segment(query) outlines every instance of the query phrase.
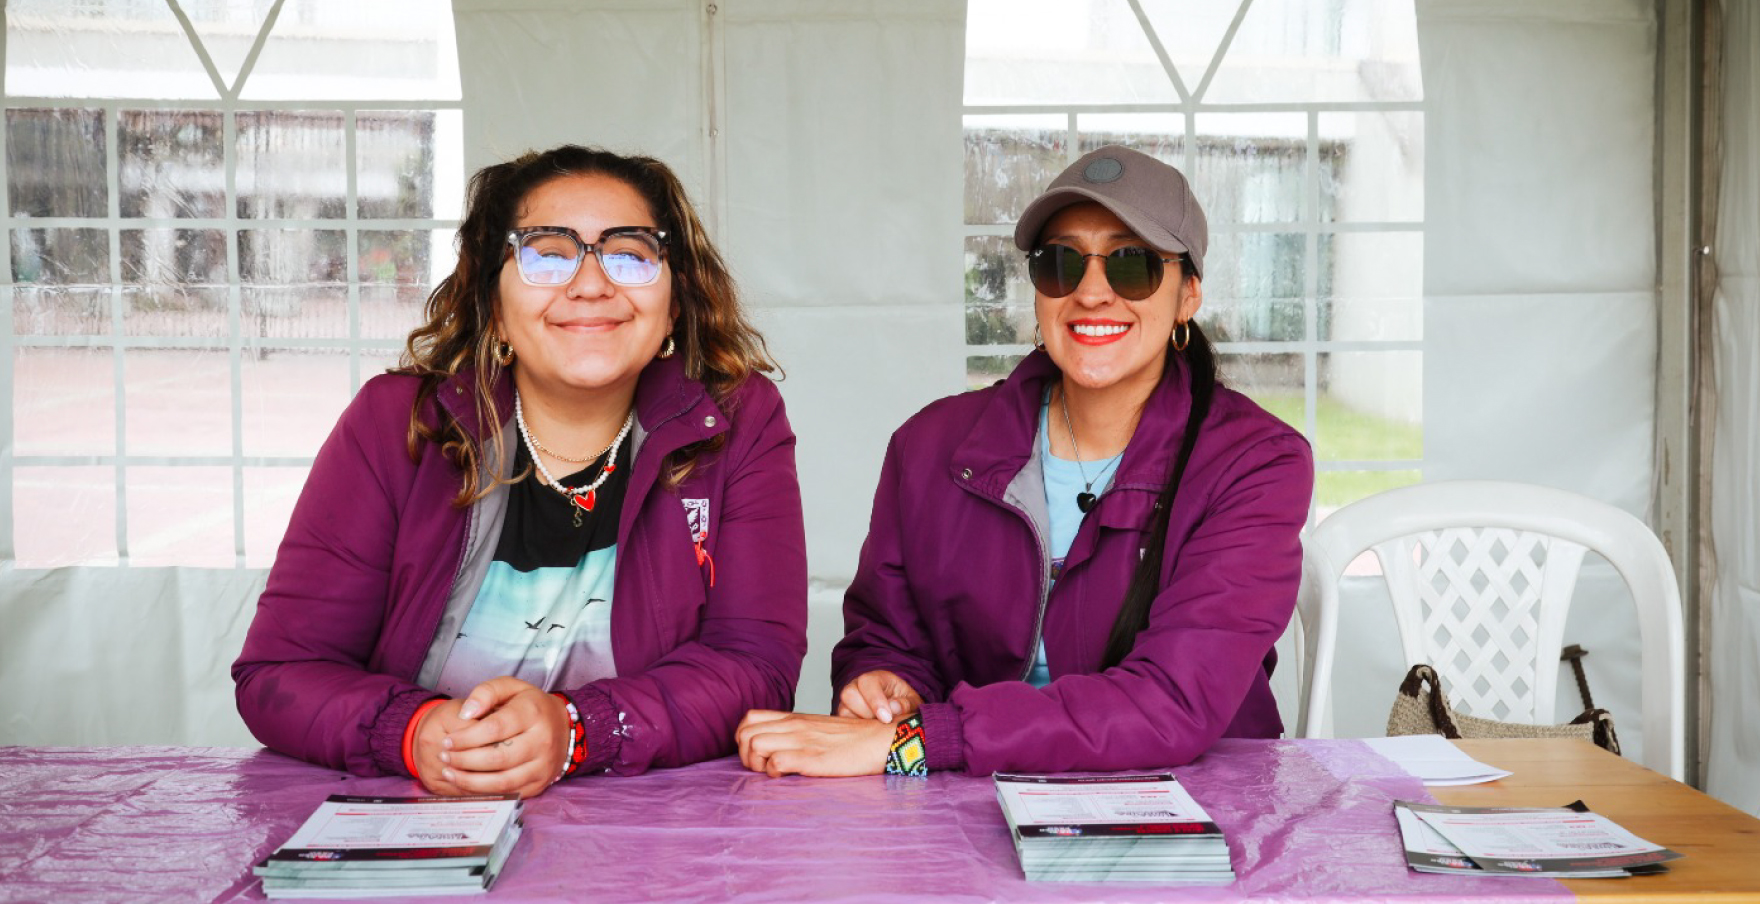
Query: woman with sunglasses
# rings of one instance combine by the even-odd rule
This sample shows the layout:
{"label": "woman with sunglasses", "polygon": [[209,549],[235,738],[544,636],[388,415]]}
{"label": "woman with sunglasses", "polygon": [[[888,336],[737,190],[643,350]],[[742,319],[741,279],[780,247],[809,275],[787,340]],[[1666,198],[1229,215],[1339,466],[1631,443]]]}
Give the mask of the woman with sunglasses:
{"label": "woman with sunglasses", "polygon": [[313,463],[234,672],[239,710],[257,738],[280,752],[361,775],[411,775],[439,794],[538,793],[563,776],[603,770],[625,774],[725,755],[741,714],[754,707],[790,706],[805,645],[805,552],[794,443],[763,342],[741,311],[732,280],[673,173],[658,161],[567,145],[483,169],[472,179],[455,269],[429,297],[425,323],[410,335],[402,368],[364,384]]}
{"label": "woman with sunglasses", "polygon": [[935,402],[896,431],[885,459],[868,536],[844,609],[846,636],[832,654],[837,716],[751,712],[738,731],[742,761],[757,772],[833,775],[961,769],[969,772],[1103,770],[1183,765],[1223,737],[1277,737],[1282,728],[1268,682],[1276,642],[1292,614],[1302,561],[1299,540],[1313,486],[1312,452],[1299,434],[1217,380],[1214,352],[1193,318],[1201,304],[1207,222],[1183,175],[1158,159],[1108,146],[1080,158],[1024,210],[1014,235],[1035,288],[1040,347],[998,385]]}

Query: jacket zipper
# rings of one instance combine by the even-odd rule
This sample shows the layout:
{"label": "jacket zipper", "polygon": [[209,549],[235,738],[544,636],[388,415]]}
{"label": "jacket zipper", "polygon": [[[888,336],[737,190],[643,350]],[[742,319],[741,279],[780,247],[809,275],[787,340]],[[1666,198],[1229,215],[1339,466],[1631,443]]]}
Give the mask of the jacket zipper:
{"label": "jacket zipper", "polygon": [[1034,626],[1025,664],[1019,680],[1028,680],[1038,657],[1038,650],[1042,639],[1043,621],[1047,608],[1051,582],[1051,565],[1046,544],[1037,524],[1026,511],[1002,498],[996,498],[996,503],[1017,514],[1028,527],[1034,539],[1041,566],[1038,601]]}
{"label": "jacket zipper", "polygon": [[474,502],[467,510],[467,519],[460,545],[459,559],[454,571],[454,575],[446,590],[449,597],[451,592],[463,575],[468,563],[471,546],[471,541],[475,533],[478,517],[478,512]]}
{"label": "jacket zipper", "polygon": [[[1028,523],[1038,548],[1041,567],[1039,599],[1032,638],[1029,646],[1027,660],[1020,680],[1028,680],[1039,655],[1039,648],[1042,641],[1043,621],[1048,605],[1048,599],[1051,586],[1051,565],[1047,547],[1037,525],[1029,515],[1020,509],[1014,508]],[[1050,665],[1047,659],[1047,671]]]}

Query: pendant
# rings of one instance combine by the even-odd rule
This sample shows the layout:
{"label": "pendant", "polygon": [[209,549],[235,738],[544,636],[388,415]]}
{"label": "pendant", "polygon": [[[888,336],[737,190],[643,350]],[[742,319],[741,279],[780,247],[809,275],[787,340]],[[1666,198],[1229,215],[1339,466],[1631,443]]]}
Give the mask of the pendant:
{"label": "pendant", "polygon": [[583,525],[583,512],[591,513],[596,503],[596,490],[589,489],[585,493],[575,494],[570,494],[568,498],[574,504],[573,519],[573,526],[577,528]]}
{"label": "pendant", "polygon": [[1090,492],[1080,492],[1076,498],[1078,509],[1085,514],[1091,511],[1097,501],[1097,497]]}

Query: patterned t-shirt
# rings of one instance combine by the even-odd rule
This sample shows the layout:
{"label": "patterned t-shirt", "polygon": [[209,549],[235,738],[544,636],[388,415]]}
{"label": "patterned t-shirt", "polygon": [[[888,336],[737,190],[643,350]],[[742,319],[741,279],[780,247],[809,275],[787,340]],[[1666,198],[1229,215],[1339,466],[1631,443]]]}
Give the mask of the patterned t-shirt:
{"label": "patterned t-shirt", "polygon": [[[442,669],[437,690],[460,698],[482,681],[507,674],[547,690],[574,688],[596,679],[616,675],[609,630],[615,571],[617,525],[629,482],[631,443],[620,448],[611,476],[596,490],[593,509],[587,513],[533,475],[510,486],[506,512],[494,557]],[[559,478],[563,485],[575,487],[587,485],[600,474],[596,464],[586,464],[581,471]],[[514,474],[530,467],[531,457],[521,442],[513,464]]]}

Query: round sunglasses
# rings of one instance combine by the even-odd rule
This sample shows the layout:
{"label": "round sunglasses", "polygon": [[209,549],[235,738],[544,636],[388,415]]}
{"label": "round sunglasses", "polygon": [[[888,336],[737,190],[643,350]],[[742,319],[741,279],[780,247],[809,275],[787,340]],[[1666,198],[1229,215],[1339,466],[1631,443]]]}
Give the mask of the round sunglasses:
{"label": "round sunglasses", "polygon": [[1084,254],[1073,247],[1049,242],[1028,253],[1028,273],[1035,290],[1048,297],[1061,298],[1074,292],[1083,278],[1088,257],[1102,258],[1104,274],[1113,291],[1121,297],[1132,301],[1145,300],[1161,286],[1166,264],[1180,265],[1181,257],[1163,259],[1152,249],[1141,247],[1121,247],[1107,254]]}
{"label": "round sunglasses", "polygon": [[532,286],[557,286],[572,281],[588,254],[596,257],[607,278],[613,283],[628,287],[648,286],[658,278],[664,257],[665,231],[650,227],[616,227],[603,231],[597,243],[587,244],[573,229],[557,226],[512,229],[505,239],[512,248],[522,280]]}

